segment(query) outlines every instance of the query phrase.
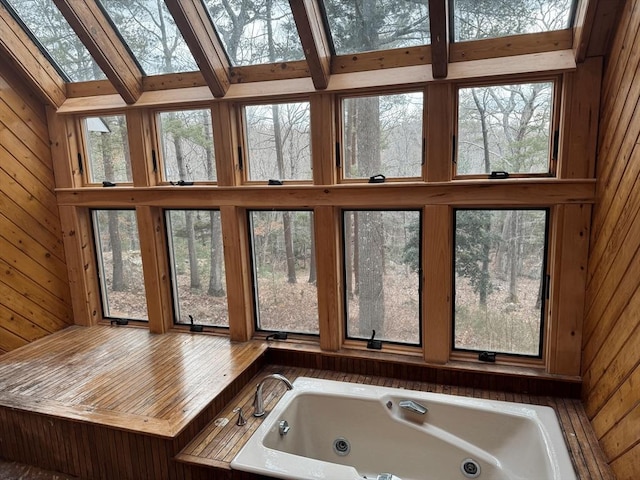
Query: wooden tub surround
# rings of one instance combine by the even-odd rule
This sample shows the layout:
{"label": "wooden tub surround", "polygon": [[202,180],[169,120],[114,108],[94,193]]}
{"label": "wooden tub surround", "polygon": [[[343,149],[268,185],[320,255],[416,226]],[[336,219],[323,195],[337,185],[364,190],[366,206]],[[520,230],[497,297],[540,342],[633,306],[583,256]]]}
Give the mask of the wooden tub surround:
{"label": "wooden tub surround", "polygon": [[[303,376],[552,406],[557,412],[578,477],[582,480],[613,479],[579,399],[575,398],[580,384],[564,379],[517,376],[507,370],[502,373],[463,371],[451,366],[438,368],[408,359],[403,363],[397,355],[341,353],[326,354],[307,345],[258,341],[236,343],[220,336],[174,332],[158,335],[141,328],[98,326],[94,327],[71,327],[0,357],[0,457],[75,476],[83,479],[142,480],[254,479],[259,477],[229,469],[230,461],[263,420],[252,417],[254,388],[262,376],[280,371],[291,380]],[[267,382],[264,387],[265,406],[268,413],[286,390],[281,382]],[[236,407],[242,407],[247,424],[236,426]]]}

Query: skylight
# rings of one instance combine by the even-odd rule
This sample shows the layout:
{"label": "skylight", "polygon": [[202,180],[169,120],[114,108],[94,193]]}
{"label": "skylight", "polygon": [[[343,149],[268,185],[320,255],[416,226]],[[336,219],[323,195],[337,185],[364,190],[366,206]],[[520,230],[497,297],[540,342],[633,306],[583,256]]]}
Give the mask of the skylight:
{"label": "skylight", "polygon": [[571,0],[451,0],[453,4],[453,37],[455,41],[462,41],[500,37],[509,35],[524,34],[565,29],[570,27],[575,1]]}
{"label": "skylight", "polygon": [[338,55],[369,51],[424,45],[430,43],[430,31],[428,5],[428,0],[397,0],[391,1],[347,0],[324,0],[325,12],[335,51]]}
{"label": "skylight", "polygon": [[99,0],[103,7],[130,49],[144,73],[148,75],[194,71],[199,69],[188,47],[163,1],[151,0]]}
{"label": "skylight", "polygon": [[220,39],[225,48],[231,64],[236,66],[304,60],[303,50],[288,0],[274,0],[267,2],[248,2],[244,0],[230,0],[223,2],[216,0],[204,0]]}
{"label": "skylight", "polygon": [[59,71],[70,80],[75,82],[102,79],[106,77],[52,0],[4,0],[12,7],[14,15],[23,23],[27,30],[37,41],[40,47],[50,58]]}

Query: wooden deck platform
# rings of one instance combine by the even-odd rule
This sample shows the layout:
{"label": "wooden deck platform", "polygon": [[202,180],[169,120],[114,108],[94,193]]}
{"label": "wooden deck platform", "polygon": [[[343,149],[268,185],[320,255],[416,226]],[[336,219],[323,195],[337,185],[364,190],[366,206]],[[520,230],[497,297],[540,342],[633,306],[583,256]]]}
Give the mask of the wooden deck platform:
{"label": "wooden deck platform", "polygon": [[98,326],[94,327],[71,327],[0,357],[0,457],[84,478],[141,479],[182,478],[182,474],[174,468],[172,460],[176,453],[211,420],[263,365],[266,346],[258,342],[236,344],[223,337],[173,332],[161,335],[151,334],[145,329]]}
{"label": "wooden deck platform", "polygon": [[[127,480],[255,479],[259,477],[229,470],[229,462],[261,421],[251,416],[253,391],[258,377],[279,370],[293,379],[301,375],[511,401],[549,405],[556,409],[580,480],[611,479],[610,472],[579,400],[546,395],[556,384],[522,377],[497,377],[437,369],[427,366],[404,364],[394,357],[365,355],[356,358],[338,353],[326,354],[298,346],[255,342],[236,344],[223,337],[177,332],[155,335],[145,329],[100,326],[96,327],[71,327],[0,357],[0,458],[20,462],[84,479]],[[265,385],[265,401],[268,409],[279,399],[282,392],[280,383],[270,382]],[[236,427],[233,409],[238,406],[244,407],[248,421],[246,427]],[[569,382],[565,391],[574,392],[573,383]]]}

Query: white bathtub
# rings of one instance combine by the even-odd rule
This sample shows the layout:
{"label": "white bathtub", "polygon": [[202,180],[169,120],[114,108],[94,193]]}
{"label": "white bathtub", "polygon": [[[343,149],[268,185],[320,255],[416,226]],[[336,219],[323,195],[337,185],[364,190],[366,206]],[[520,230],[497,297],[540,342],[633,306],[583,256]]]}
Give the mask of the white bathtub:
{"label": "white bathtub", "polygon": [[[382,473],[389,473],[401,480],[463,480],[467,478],[494,480],[576,480],[575,475],[554,410],[546,407],[454,396],[301,377],[294,382],[294,390],[287,391],[231,463],[231,468],[284,479],[304,480],[308,479],[347,480],[377,479]],[[398,402],[412,400],[429,409],[424,415],[401,409]],[[289,432],[281,436],[279,424],[284,420],[288,422]]]}

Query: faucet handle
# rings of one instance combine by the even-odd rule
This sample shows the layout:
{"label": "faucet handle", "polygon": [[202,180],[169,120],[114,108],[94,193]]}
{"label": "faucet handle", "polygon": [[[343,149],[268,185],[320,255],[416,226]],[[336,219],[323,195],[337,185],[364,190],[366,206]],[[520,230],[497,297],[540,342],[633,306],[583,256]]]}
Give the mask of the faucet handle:
{"label": "faucet handle", "polygon": [[236,423],[237,426],[244,426],[247,422],[245,417],[244,416],[243,412],[242,407],[236,407],[233,411],[233,413],[238,413],[238,417]]}

